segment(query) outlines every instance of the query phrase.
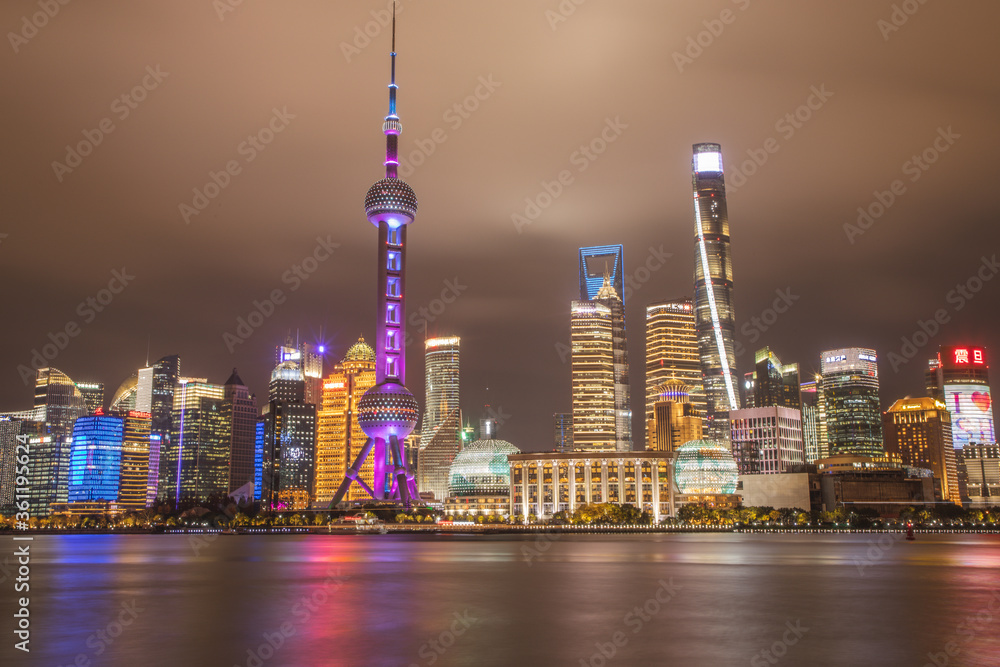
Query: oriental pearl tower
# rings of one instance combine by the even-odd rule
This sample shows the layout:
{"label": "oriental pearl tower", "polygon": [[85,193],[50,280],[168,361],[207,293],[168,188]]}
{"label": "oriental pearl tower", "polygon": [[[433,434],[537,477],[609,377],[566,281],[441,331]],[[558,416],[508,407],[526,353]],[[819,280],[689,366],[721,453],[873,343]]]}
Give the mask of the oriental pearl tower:
{"label": "oriental pearl tower", "polygon": [[[395,52],[395,7],[392,26],[391,79],[389,86],[389,114],[385,117],[382,129],[386,139],[385,178],[378,181],[368,190],[364,203],[367,219],[378,228],[378,315],[376,340],[376,385],[366,391],[357,406],[358,424],[367,436],[367,441],[346,474],[331,502],[331,509],[342,501],[352,482],[361,486],[374,500],[392,502],[408,507],[419,501],[417,486],[404,451],[404,441],[419,421],[419,405],[405,385],[405,349],[404,345],[406,241],[408,225],[413,222],[417,209],[416,197],[411,187],[398,177],[398,137],[401,132],[401,122],[396,113]],[[371,487],[358,475],[368,456],[373,456],[374,479]]]}

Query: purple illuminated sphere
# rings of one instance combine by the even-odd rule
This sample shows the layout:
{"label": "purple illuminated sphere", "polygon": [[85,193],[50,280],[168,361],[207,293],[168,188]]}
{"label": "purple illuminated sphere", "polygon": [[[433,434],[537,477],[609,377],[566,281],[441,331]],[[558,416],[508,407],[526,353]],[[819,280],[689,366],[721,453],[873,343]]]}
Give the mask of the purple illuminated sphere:
{"label": "purple illuminated sphere", "polygon": [[381,438],[387,441],[392,434],[401,440],[410,434],[418,422],[419,408],[417,401],[406,387],[393,380],[388,380],[367,390],[358,403],[358,424],[366,435],[372,438]]}

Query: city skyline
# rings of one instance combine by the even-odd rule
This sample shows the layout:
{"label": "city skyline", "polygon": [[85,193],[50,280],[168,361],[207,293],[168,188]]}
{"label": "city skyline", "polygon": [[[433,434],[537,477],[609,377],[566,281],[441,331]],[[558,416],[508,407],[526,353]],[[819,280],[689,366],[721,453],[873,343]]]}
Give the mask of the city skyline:
{"label": "city skyline", "polygon": [[[752,368],[754,350],[767,345],[810,378],[824,349],[868,346],[880,355],[881,409],[906,395],[921,396],[926,362],[943,343],[999,349],[994,285],[988,202],[953,197],[960,186],[989,190],[987,170],[967,170],[969,163],[987,164],[999,141],[990,123],[997,95],[955,64],[961,59],[995,60],[989,39],[944,39],[961,49],[928,50],[929,36],[967,29],[963,8],[946,15],[929,5],[885,39],[876,24],[889,10],[873,6],[847,7],[841,17],[803,8],[781,10],[729,3],[698,7],[583,7],[555,22],[543,8],[525,3],[499,10],[450,4],[408,13],[403,175],[419,190],[426,213],[411,251],[409,355],[417,354],[424,334],[463,336],[463,408],[492,404],[507,414],[503,435],[525,452],[550,448],[551,414],[570,410],[569,363],[558,352],[567,343],[578,247],[621,242],[625,247],[626,322],[634,361],[643,357],[643,314],[648,304],[692,295],[688,156],[693,143],[711,141],[722,145],[730,212],[736,287],[737,377]],[[376,175],[370,159],[379,138],[359,131],[384,112],[384,57],[385,30],[355,54],[347,48],[385,3],[340,8],[315,6],[291,18],[278,9],[242,7],[219,20],[208,7],[203,27],[187,8],[160,8],[158,19],[135,27],[150,43],[111,63],[95,52],[73,61],[60,57],[107,35],[76,30],[82,20],[111,26],[102,8],[66,9],[5,64],[24,96],[12,104],[13,118],[24,130],[5,159],[14,197],[0,243],[0,274],[11,287],[5,309],[11,326],[1,362],[0,410],[29,409],[32,389],[22,382],[17,366],[31,366],[32,350],[65,342],[48,365],[111,390],[148,360],[179,353],[187,370],[221,384],[235,366],[260,401],[265,394],[271,351],[290,328],[329,348],[335,362],[361,334],[373,341],[371,245],[356,196]],[[760,40],[781,22],[833,20],[859,42],[851,58],[875,57],[877,77],[898,82],[891,96],[872,89],[864,77],[847,78],[824,41],[786,31],[772,48]],[[181,21],[194,23],[196,61],[210,36],[247,54],[247,62],[198,69],[163,38]],[[231,158],[242,168],[207,208],[185,221],[179,210]],[[747,42],[772,69],[765,96],[734,80]],[[70,174],[51,169],[107,115],[116,126]],[[725,7],[738,18],[687,64],[676,59]],[[613,51],[608,64],[586,54],[588,39],[626,39],[643,47]],[[280,288],[283,300],[245,337],[237,324]],[[237,150],[245,136],[268,126],[275,138],[250,162]],[[644,376],[632,372],[633,437],[641,447]],[[141,82],[144,98],[125,118],[109,103]],[[447,25],[482,27],[438,52],[436,35]],[[257,24],[278,26],[260,55],[243,42]],[[56,73],[86,68],[86,88],[66,86]],[[50,95],[69,111],[28,117]],[[510,135],[500,131],[523,102],[539,116],[518,118]],[[408,382],[422,404],[423,369],[414,362]],[[523,56],[504,50],[505,31],[521,38]],[[198,100],[199,117],[170,117],[192,99]],[[976,279],[983,291],[965,296],[955,286]],[[925,171],[910,159],[929,150],[936,155]],[[781,49],[796,49],[800,65],[778,60]],[[636,87],[656,79],[653,105]],[[264,70],[262,85],[247,86],[241,77]],[[874,221],[856,235],[860,206]],[[2,9],[6,25],[18,25],[18,8]],[[157,139],[167,129],[177,133],[174,148]],[[528,66],[541,58],[553,69],[539,73]],[[38,272],[36,252],[48,256],[46,271]],[[603,152],[578,151],[600,138]]]}

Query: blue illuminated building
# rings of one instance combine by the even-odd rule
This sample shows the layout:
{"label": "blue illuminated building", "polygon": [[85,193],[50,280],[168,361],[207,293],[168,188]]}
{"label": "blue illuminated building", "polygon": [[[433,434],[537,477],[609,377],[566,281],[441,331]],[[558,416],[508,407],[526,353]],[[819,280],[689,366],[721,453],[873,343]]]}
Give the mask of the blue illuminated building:
{"label": "blue illuminated building", "polygon": [[589,301],[595,299],[604,282],[605,273],[608,274],[610,284],[623,302],[625,298],[623,272],[623,245],[610,245],[580,248],[579,252],[580,278],[580,300]]}
{"label": "blue illuminated building", "polygon": [[262,420],[258,420],[255,425],[254,475],[254,501],[260,501],[261,497],[262,489],[263,457],[265,440],[265,422]]}
{"label": "blue illuminated building", "polygon": [[68,494],[68,502],[99,501],[117,501],[119,492],[124,424],[122,418],[98,414],[78,418],[73,427]]}

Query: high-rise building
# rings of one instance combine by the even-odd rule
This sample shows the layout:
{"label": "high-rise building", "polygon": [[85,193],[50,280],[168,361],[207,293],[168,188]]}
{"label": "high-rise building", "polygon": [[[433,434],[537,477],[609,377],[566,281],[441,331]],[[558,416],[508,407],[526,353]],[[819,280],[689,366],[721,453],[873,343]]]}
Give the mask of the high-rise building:
{"label": "high-rise building", "polygon": [[61,437],[39,433],[29,437],[28,441],[33,463],[29,469],[28,488],[29,515],[33,517],[43,517],[49,515],[51,503],[67,503],[70,456],[72,436]]}
{"label": "high-rise building", "polygon": [[800,394],[802,402],[802,424],[806,463],[812,464],[819,459],[829,458],[829,452],[826,437],[826,423],[822,395],[822,388],[821,375],[812,381],[801,383],[800,388]]}
{"label": "high-rise building", "polygon": [[995,425],[988,374],[988,362],[985,348],[970,346],[940,346],[937,358],[930,363],[927,375],[928,395],[944,402],[951,415],[953,440],[955,448],[963,448],[969,443],[996,443]]}
{"label": "high-rise building", "polygon": [[690,399],[690,388],[679,379],[669,379],[658,388],[657,399],[653,406],[652,417],[647,423],[647,451],[673,452],[683,444],[690,441],[703,439],[703,423],[700,411]]}
{"label": "high-rise building", "polygon": [[214,494],[225,494],[228,488],[229,436],[224,404],[225,387],[221,385],[212,384],[201,378],[180,378],[173,394],[172,427],[169,442],[161,443],[158,496],[178,502],[185,499],[202,500]]}
{"label": "high-rise building", "polygon": [[730,232],[720,144],[701,143],[693,145],[693,190],[695,215],[694,296],[695,321],[706,402],[706,430],[709,438],[719,441],[727,441],[730,435],[728,412],[740,407],[735,365],[735,320],[733,304],[733,271],[730,252]]}
{"label": "high-rise building", "polygon": [[554,427],[554,451],[563,452],[573,451],[573,434],[572,413],[556,413],[553,415]]}
{"label": "high-rise building", "polygon": [[264,419],[258,419],[255,423],[255,443],[254,466],[254,502],[260,502],[262,498],[263,478],[263,469],[264,451],[266,439],[266,423]]}
{"label": "high-rise building", "polygon": [[433,493],[436,500],[443,500],[447,493],[447,483],[450,466],[461,448],[460,435],[461,419],[460,404],[460,337],[439,337],[425,340],[425,409],[421,430],[422,447],[418,450],[417,485],[421,491]]}
{"label": "high-rise building", "polygon": [[136,399],[138,380],[138,375],[134,374],[123,381],[113,395],[109,405],[109,412],[113,414],[118,414],[132,410],[136,410]]}
{"label": "high-rise building", "polygon": [[701,362],[695,326],[694,306],[690,297],[647,305],[646,311],[646,393],[645,420],[653,419],[654,404],[660,400],[660,387],[670,380],[679,380],[689,390],[689,404],[703,417],[707,408],[702,382]]}
{"label": "high-rise building", "polygon": [[868,348],[846,348],[822,352],[820,361],[822,380],[823,402],[829,451],[829,455],[852,454],[867,456],[883,456],[882,416],[879,399],[879,383],[876,351]]}
{"label": "high-rise building", "polygon": [[[171,440],[173,413],[174,393],[180,377],[180,359],[178,355],[170,355],[161,358],[153,364],[151,398],[151,443],[158,441],[161,456],[171,450]],[[160,486],[166,484],[168,475],[173,475],[173,488],[176,489],[176,470],[167,470],[167,465],[157,465],[158,476],[155,483],[154,497],[164,497],[158,491]]]}
{"label": "high-rise building", "polygon": [[263,412],[265,427],[265,441],[263,455],[262,499],[266,508],[306,509],[309,505],[312,495],[316,448],[316,405],[305,402],[306,379],[300,360],[287,358],[274,368],[269,385],[269,401]]}
{"label": "high-rise building", "polygon": [[86,408],[88,414],[93,414],[104,408],[104,384],[97,382],[76,382],[77,386],[84,398]]}
{"label": "high-rise building", "polygon": [[618,442],[616,429],[612,309],[608,306],[598,301],[573,301],[571,305],[571,358],[573,425],[573,446],[575,451],[617,451]]}
{"label": "high-rise building", "polygon": [[927,397],[923,398],[906,398],[895,401],[883,417],[884,448],[887,453],[899,455],[904,465],[928,469],[932,471],[937,483],[939,500],[952,502],[961,505],[955,451],[952,441],[952,424],[951,417],[943,402]]}
{"label": "high-rise building", "polygon": [[777,406],[738,409],[730,412],[731,436],[732,451],[741,475],[756,474],[771,474],[786,473],[792,466],[805,464],[801,414],[800,409]]}
{"label": "high-rise building", "polygon": [[983,507],[993,507],[1000,506],[1000,447],[995,442],[986,444],[967,444],[962,449],[962,456],[965,466],[967,478],[968,496],[972,506]]}
{"label": "high-rise building", "polygon": [[304,402],[319,406],[322,399],[323,369],[323,355],[325,351],[325,346],[293,340],[290,331],[284,344],[276,346],[276,366],[285,362],[290,362],[295,365],[301,370],[304,383]]}
{"label": "high-rise building", "polygon": [[256,397],[251,393],[234,368],[231,375],[224,385],[224,410],[228,425],[227,431],[230,439],[228,447],[229,459],[229,469],[228,492],[232,492],[246,484],[254,481],[255,427],[257,419]]}
{"label": "high-rise building", "polygon": [[[29,436],[36,436],[45,432],[45,423],[35,420],[37,413],[34,409],[28,411],[0,414],[0,513],[8,513],[14,509],[17,472],[22,466],[18,464],[18,456],[24,456],[24,449],[18,450],[18,444],[27,444]],[[36,458],[29,449],[30,460],[33,466]],[[31,478],[31,467],[29,467],[29,481]]]}
{"label": "high-rise building", "polygon": [[39,412],[39,419],[45,422],[50,434],[65,439],[71,436],[76,419],[88,413],[85,398],[75,383],[65,374],[54,368],[44,368],[37,371],[34,402],[35,407]]}
{"label": "high-rise building", "polygon": [[624,308],[623,265],[623,247],[619,245],[580,248],[580,300],[596,302],[607,306],[611,311],[612,354],[614,389],[615,447],[616,451],[630,451],[632,447],[632,419],[627,342]]}
{"label": "high-rise building", "polygon": [[42,368],[37,371],[34,401],[33,421],[41,422],[34,438],[29,440],[32,460],[29,478],[29,512],[33,516],[48,516],[51,503],[65,503],[67,499],[70,455],[74,425],[77,419],[88,413],[85,398],[75,383],[65,374],[54,368]]}
{"label": "high-rise building", "polygon": [[68,488],[68,503],[97,501],[114,502],[118,500],[121,474],[124,427],[122,418],[101,414],[77,418],[73,429]]}
{"label": "high-rise building", "polygon": [[776,406],[801,409],[801,401],[798,363],[783,364],[768,346],[757,351],[755,355],[755,367],[748,389],[746,407],[771,407]]}
{"label": "high-rise building", "polygon": [[[360,453],[367,439],[358,422],[357,404],[366,391],[375,385],[376,353],[362,338],[349,348],[341,364],[336,366],[324,381],[321,406],[318,415],[314,494],[314,501],[317,506],[325,507],[329,505],[350,464]],[[374,469],[371,461],[366,461],[359,472],[359,478],[370,486],[373,482]],[[365,497],[362,487],[352,487],[348,500],[359,500]]]}
{"label": "high-rise building", "polygon": [[131,410],[119,415],[124,423],[123,438],[121,448],[120,486],[118,500],[119,506],[126,509],[141,510],[147,506],[148,486],[150,475],[150,439],[151,417],[150,413]]}
{"label": "high-rise building", "polygon": [[135,403],[135,409],[140,412],[144,412],[151,413],[152,407],[152,396],[154,372],[154,368],[150,366],[138,369],[137,374],[137,383]]}
{"label": "high-rise building", "polygon": [[158,496],[158,491],[161,447],[162,437],[158,434],[150,433],[149,440],[148,475],[147,481],[146,506],[150,507],[154,505]]}

